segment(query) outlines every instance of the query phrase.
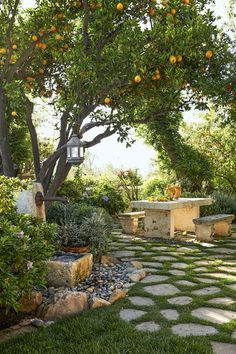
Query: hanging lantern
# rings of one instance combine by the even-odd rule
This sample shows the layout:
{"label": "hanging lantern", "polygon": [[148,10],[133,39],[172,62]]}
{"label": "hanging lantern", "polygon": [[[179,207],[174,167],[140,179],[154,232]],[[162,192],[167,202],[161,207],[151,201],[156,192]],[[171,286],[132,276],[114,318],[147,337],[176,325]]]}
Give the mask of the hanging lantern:
{"label": "hanging lantern", "polygon": [[75,165],[77,164],[81,164],[84,160],[84,144],[83,142],[79,140],[78,136],[75,134],[74,133],[69,141],[68,140],[67,147],[67,163],[70,163]]}

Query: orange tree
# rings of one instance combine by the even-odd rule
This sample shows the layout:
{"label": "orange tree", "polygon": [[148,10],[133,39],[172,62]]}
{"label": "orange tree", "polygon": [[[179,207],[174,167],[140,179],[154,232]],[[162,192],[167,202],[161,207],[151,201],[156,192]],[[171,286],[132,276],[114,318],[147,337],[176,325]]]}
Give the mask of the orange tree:
{"label": "orange tree", "polygon": [[[210,0],[176,0],[159,2],[155,1],[131,1],[115,2],[111,0],[105,1],[59,1],[37,0],[35,8],[23,13],[18,0],[5,2],[1,5],[0,44],[1,65],[0,74],[0,150],[4,174],[11,176],[13,172],[13,163],[9,140],[10,115],[18,114],[11,92],[17,90],[22,98],[22,114],[30,133],[36,178],[43,183],[46,192],[50,195],[54,195],[71,168],[66,162],[65,146],[73,130],[85,141],[86,148],[96,145],[103,139],[118,131],[121,140],[128,140],[129,127],[136,127],[144,124],[159,132],[168,142],[170,131],[177,131],[180,120],[177,112],[189,109],[191,104],[200,109],[205,109],[209,101],[213,101],[215,105],[224,105],[231,108],[234,98],[233,78],[231,74],[234,68],[234,56],[230,49],[230,38],[216,28],[214,16],[206,7],[214,2]],[[37,134],[32,119],[33,105],[31,97],[45,97],[49,104],[53,104],[58,113],[58,124],[59,138],[56,150],[42,163],[39,154]],[[104,129],[87,142],[86,133],[99,127]]]}

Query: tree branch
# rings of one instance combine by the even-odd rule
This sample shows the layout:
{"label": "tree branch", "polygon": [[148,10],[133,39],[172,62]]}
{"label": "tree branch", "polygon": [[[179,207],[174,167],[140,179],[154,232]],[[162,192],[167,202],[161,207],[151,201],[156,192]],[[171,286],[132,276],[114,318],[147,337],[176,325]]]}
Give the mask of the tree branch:
{"label": "tree branch", "polygon": [[32,118],[33,111],[34,105],[27,97],[25,97],[26,103],[27,112],[26,113],[26,117],[27,125],[29,130],[31,142],[33,157],[34,163],[34,167],[36,179],[40,171],[40,157],[38,144],[38,140],[36,130],[33,123]]}
{"label": "tree branch", "polygon": [[117,130],[118,129],[112,129],[111,131],[109,126],[105,131],[105,132],[102,133],[97,135],[93,140],[89,142],[85,142],[85,148],[89,148],[101,142],[102,139],[103,141],[103,139],[108,137],[114,134]]}
{"label": "tree branch", "polygon": [[84,11],[83,29],[83,41],[85,49],[85,53],[87,53],[89,52],[89,48],[90,42],[88,30],[89,24],[89,8],[87,0],[82,0]]}

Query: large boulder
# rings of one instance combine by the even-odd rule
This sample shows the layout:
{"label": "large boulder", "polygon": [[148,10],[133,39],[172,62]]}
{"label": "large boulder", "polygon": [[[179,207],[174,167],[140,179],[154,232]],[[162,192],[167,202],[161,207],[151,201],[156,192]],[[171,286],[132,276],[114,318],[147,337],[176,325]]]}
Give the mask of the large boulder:
{"label": "large boulder", "polygon": [[47,321],[57,319],[69,315],[76,314],[88,309],[88,299],[86,293],[73,291],[64,290],[56,293],[56,295],[54,299],[54,303],[44,303],[38,308],[37,316],[42,318]]}
{"label": "large boulder", "polygon": [[31,313],[36,311],[38,307],[42,304],[43,300],[43,297],[41,292],[37,291],[33,291],[31,294],[27,295],[24,296],[21,300],[20,312],[25,313]]}

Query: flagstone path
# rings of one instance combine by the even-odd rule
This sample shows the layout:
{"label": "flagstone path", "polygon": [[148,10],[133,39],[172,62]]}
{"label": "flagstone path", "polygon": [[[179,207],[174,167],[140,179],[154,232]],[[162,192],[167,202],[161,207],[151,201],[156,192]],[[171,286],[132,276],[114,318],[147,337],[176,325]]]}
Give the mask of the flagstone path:
{"label": "flagstone path", "polygon": [[117,257],[124,257],[128,259],[136,259],[142,263],[147,275],[143,280],[130,288],[128,300],[120,311],[119,315],[121,319],[127,322],[138,331],[144,332],[156,332],[167,331],[168,335],[174,335],[180,337],[208,337],[213,353],[218,354],[227,354],[236,353],[236,234],[232,235],[230,239],[216,241],[212,244],[195,242],[183,243],[163,240],[145,239],[119,234],[118,229],[113,233],[114,241],[111,249],[117,248],[111,253]]}

